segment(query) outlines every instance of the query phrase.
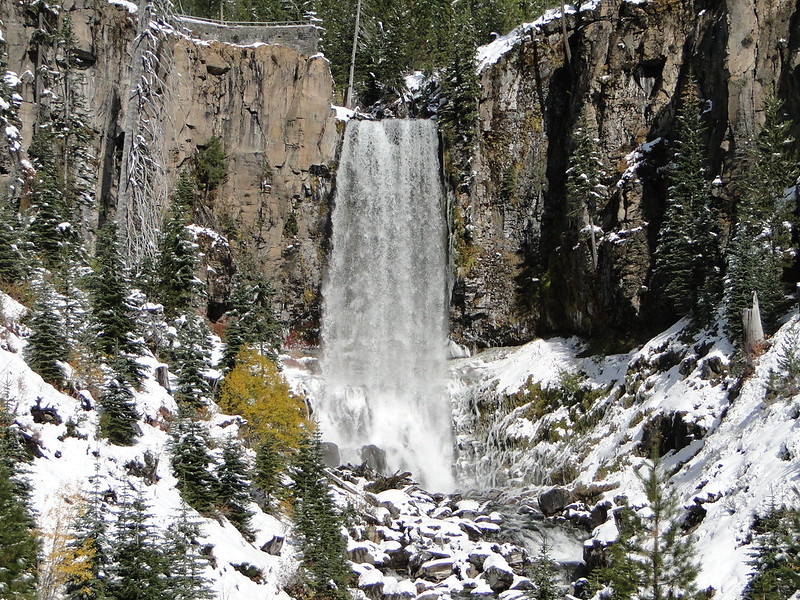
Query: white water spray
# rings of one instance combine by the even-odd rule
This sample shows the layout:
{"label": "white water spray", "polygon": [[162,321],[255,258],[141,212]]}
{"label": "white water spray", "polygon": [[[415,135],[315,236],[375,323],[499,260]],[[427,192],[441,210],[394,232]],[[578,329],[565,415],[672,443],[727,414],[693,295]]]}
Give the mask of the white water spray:
{"label": "white water spray", "polygon": [[378,122],[350,121],[347,127],[338,174],[332,228],[333,247],[328,280],[324,290],[323,340],[325,345],[323,367],[327,387],[319,414],[323,437],[338,444],[343,461],[361,462],[360,449],[371,443],[386,451],[389,470],[409,469],[429,488],[447,492],[453,487],[452,470],[453,439],[451,410],[445,388],[447,279],[445,202],[440,175],[437,132],[434,122],[423,120],[390,120]]}

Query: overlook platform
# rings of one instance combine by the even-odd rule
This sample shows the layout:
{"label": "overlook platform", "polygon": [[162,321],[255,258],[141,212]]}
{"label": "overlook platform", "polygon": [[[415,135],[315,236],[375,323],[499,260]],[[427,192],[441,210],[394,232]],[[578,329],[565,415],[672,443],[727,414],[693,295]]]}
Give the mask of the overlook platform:
{"label": "overlook platform", "polygon": [[319,35],[319,27],[309,22],[232,22],[201,18],[184,15],[177,15],[180,22],[196,36],[202,39],[211,40],[244,45],[258,43],[277,44],[289,47],[305,55],[312,55],[318,53]]}

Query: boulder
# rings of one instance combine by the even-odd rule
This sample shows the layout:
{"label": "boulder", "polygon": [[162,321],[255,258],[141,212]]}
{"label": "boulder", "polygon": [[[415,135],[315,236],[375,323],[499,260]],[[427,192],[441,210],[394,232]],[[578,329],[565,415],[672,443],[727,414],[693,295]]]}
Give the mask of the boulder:
{"label": "boulder", "polygon": [[261,550],[266,553],[275,556],[279,556],[282,550],[284,543],[284,536],[276,535],[261,546]]}
{"label": "boulder", "polygon": [[443,581],[452,575],[455,561],[452,557],[448,558],[443,558],[427,561],[421,565],[418,571],[418,576],[427,579],[435,581]]}
{"label": "boulder", "polygon": [[376,473],[383,474],[386,472],[387,468],[386,452],[382,449],[375,445],[371,444],[362,447],[360,452],[363,465]]}
{"label": "boulder", "polygon": [[572,497],[570,491],[564,488],[559,487],[555,487],[539,495],[538,500],[539,507],[545,516],[552,516],[558,514],[572,502]]}
{"label": "boulder", "polygon": [[340,455],[338,447],[335,443],[329,442],[323,442],[322,445],[323,462],[328,467],[334,468],[340,465]]}
{"label": "boulder", "polygon": [[504,558],[497,554],[491,554],[484,562],[483,578],[494,593],[499,593],[510,588],[514,582],[515,574]]}

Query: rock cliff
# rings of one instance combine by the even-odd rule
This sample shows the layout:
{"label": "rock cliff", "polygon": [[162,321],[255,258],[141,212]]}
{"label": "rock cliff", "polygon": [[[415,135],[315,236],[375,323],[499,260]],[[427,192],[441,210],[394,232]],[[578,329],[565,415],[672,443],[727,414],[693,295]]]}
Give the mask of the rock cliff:
{"label": "rock cliff", "polygon": [[[645,333],[674,315],[660,315],[648,287],[652,253],[663,211],[666,182],[661,168],[669,161],[676,102],[690,78],[697,80],[701,97],[706,100],[707,147],[712,176],[720,175],[715,191],[723,216],[736,192],[731,180],[732,163],[748,138],[758,130],[762,100],[774,84],[792,116],[800,114],[798,51],[799,37],[797,4],[789,0],[730,0],[723,2],[660,0],[645,2],[611,0],[587,3],[567,15],[568,61],[558,11],[499,40],[483,51],[480,110],[482,135],[473,163],[474,181],[471,192],[458,194],[455,233],[468,236],[470,252],[460,259],[452,306],[454,333],[466,343],[481,346],[517,343],[550,331],[589,334],[619,342],[634,332]],[[565,198],[565,173],[577,130],[580,124],[596,139],[606,164],[608,193],[595,221],[599,243],[596,269],[589,258],[588,219],[575,219]]]}
{"label": "rock cliff", "polygon": [[[116,212],[130,253],[137,254],[154,241],[154,232],[166,210],[177,175],[213,137],[220,137],[227,161],[227,178],[213,193],[204,193],[194,219],[228,237],[234,254],[247,246],[277,289],[276,308],[289,327],[313,338],[316,334],[322,264],[327,237],[330,164],[336,159],[337,131],[331,104],[333,85],[327,61],[320,55],[304,55],[286,45],[254,43],[246,46],[194,39],[184,30],[153,18],[152,5],[67,0],[59,12],[17,3],[3,3],[0,14],[6,33],[8,68],[21,76],[19,117],[22,124],[23,158],[41,107],[60,92],[44,90],[37,68],[60,61],[57,46],[38,42],[37,30],[55,33],[70,15],[78,42],[73,51],[81,74],[79,94],[84,98],[88,123],[94,131],[94,203],[86,215],[90,228]],[[224,310],[233,269],[230,253],[217,250],[209,260],[209,315],[216,319]],[[8,179],[19,175],[19,165],[6,169]]]}

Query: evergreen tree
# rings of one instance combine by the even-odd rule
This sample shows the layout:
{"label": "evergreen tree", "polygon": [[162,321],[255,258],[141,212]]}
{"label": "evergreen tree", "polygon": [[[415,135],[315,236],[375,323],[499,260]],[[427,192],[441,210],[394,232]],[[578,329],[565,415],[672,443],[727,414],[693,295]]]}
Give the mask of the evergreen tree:
{"label": "evergreen tree", "polygon": [[350,575],[346,560],[344,539],[342,535],[342,521],[334,506],[324,469],[321,439],[319,433],[306,436],[299,450],[292,471],[294,481],[293,494],[296,527],[299,535],[303,564],[310,576],[311,586],[318,597],[336,599],[347,598],[346,587]]}
{"label": "evergreen tree", "polygon": [[122,492],[118,506],[119,511],[116,518],[114,542],[111,549],[111,560],[107,582],[107,595],[114,600],[161,600],[166,587],[166,559],[160,548],[162,540],[150,523],[151,517],[146,504],[141,494],[131,497],[129,492]]}
{"label": "evergreen tree", "polygon": [[186,226],[190,219],[189,211],[195,200],[196,188],[188,172],[183,171],[177,184],[170,213],[165,224],[159,246],[159,252],[155,269],[156,277],[154,296],[164,307],[165,316],[169,319],[185,314],[191,314],[198,306],[201,282],[197,278],[195,274],[197,263],[197,250],[191,233]]}
{"label": "evergreen tree", "polygon": [[209,383],[205,373],[211,366],[210,349],[211,345],[207,328],[203,319],[198,316],[188,315],[177,321],[177,337],[178,347],[174,349],[172,362],[177,375],[177,382],[175,396],[178,403],[183,406],[195,410],[201,408],[211,392]]}
{"label": "evergreen tree", "polygon": [[38,542],[33,529],[34,523],[28,504],[27,485],[19,479],[20,466],[18,445],[18,438],[10,425],[11,420],[3,406],[0,412],[0,596],[5,600],[34,600],[36,596],[37,562]]}
{"label": "evergreen tree", "polygon": [[701,107],[695,84],[690,83],[683,93],[677,119],[676,154],[669,170],[671,185],[668,192],[667,206],[655,253],[654,285],[661,293],[666,305],[677,315],[683,315],[691,312],[696,323],[707,326],[712,321],[717,298],[719,261],[715,220],[710,204],[710,185],[707,178],[705,151],[703,141],[704,127],[701,121]]}
{"label": "evergreen tree", "polygon": [[138,435],[138,416],[135,406],[133,393],[127,380],[125,371],[129,368],[125,357],[120,356],[113,359],[102,391],[98,401],[99,414],[100,435],[116,445],[126,446],[132,445]]}
{"label": "evergreen tree", "polygon": [[202,424],[194,419],[184,410],[179,414],[179,418],[173,423],[172,464],[173,475],[178,479],[178,487],[185,502],[190,506],[202,514],[210,514],[216,495],[217,482],[210,470],[214,462],[209,453],[207,443],[207,435]]}
{"label": "evergreen tree", "polygon": [[200,536],[200,524],[190,518],[188,506],[182,503],[180,512],[176,520],[167,532],[165,554],[167,561],[168,578],[166,584],[166,589],[163,597],[172,600],[211,600],[217,596],[210,590],[209,581],[203,574],[208,562],[199,552],[200,546],[197,541]]}
{"label": "evergreen tree", "polygon": [[115,223],[108,221],[100,231],[97,238],[95,270],[90,283],[90,297],[93,323],[94,322],[91,340],[94,350],[103,357],[120,356],[122,361],[118,372],[130,383],[136,387],[140,384],[142,376],[141,369],[134,358],[141,353],[141,345],[136,338],[136,325],[130,300],[130,290],[125,266],[118,247]]}
{"label": "evergreen tree", "polygon": [[606,586],[608,587],[610,600],[630,600],[636,596],[643,577],[643,569],[638,559],[636,540],[635,536],[640,527],[640,523],[638,518],[629,507],[625,506],[615,512],[615,520],[618,533],[617,538],[605,551],[605,564],[601,567],[594,569],[591,574],[590,581],[593,588],[598,590]]}
{"label": "evergreen tree", "polygon": [[575,148],[571,155],[567,172],[566,192],[568,205],[568,216],[575,224],[580,233],[588,231],[592,270],[597,270],[598,258],[598,246],[595,229],[598,207],[606,199],[606,186],[602,183],[606,177],[604,162],[599,149],[599,140],[590,135],[584,122],[578,129],[575,136]]}
{"label": "evergreen tree", "polygon": [[699,571],[694,561],[694,548],[691,536],[682,534],[677,518],[679,506],[675,495],[665,490],[665,480],[659,472],[660,461],[654,453],[654,458],[643,481],[645,494],[648,500],[649,515],[641,520],[642,528],[637,537],[641,558],[640,563],[644,577],[644,582],[639,595],[643,600],[663,600],[667,598],[691,598],[695,591],[695,580]]}
{"label": "evergreen tree", "polygon": [[105,591],[106,582],[105,577],[109,562],[109,543],[105,518],[105,507],[102,501],[95,476],[95,486],[73,525],[72,541],[70,546],[76,565],[71,570],[65,583],[64,594],[65,600],[103,600],[107,597]]}
{"label": "evergreen tree", "polygon": [[30,186],[29,196],[31,217],[28,228],[29,237],[36,258],[43,267],[51,271],[57,271],[60,267],[65,228],[61,226],[66,220],[64,208],[64,201],[58,178],[58,169],[55,157],[55,139],[49,128],[43,126],[35,129],[32,141],[28,152],[36,172]]}
{"label": "evergreen tree", "polygon": [[534,560],[530,570],[530,578],[535,587],[533,592],[530,597],[534,600],[558,600],[563,598],[563,592],[560,587],[554,561],[550,557],[546,544],[544,540],[538,554]]}
{"label": "evergreen tree", "polygon": [[234,526],[248,539],[253,539],[253,535],[249,525],[253,512],[248,508],[251,501],[248,469],[243,452],[236,440],[229,439],[223,448],[222,461],[217,470],[216,474],[218,482],[217,501],[223,513]]}
{"label": "evergreen tree", "polygon": [[64,332],[64,324],[60,316],[57,305],[58,300],[54,291],[42,274],[37,286],[37,300],[28,323],[31,331],[25,351],[26,359],[31,368],[40,374],[44,380],[58,387],[64,385],[64,372],[60,364],[67,361],[69,347]]}
{"label": "evergreen tree", "polygon": [[265,434],[256,447],[255,464],[253,478],[253,482],[264,494],[264,510],[270,510],[282,490],[281,480],[285,467],[285,460],[280,450],[279,443],[275,435]]}
{"label": "evergreen tree", "polygon": [[20,215],[15,204],[7,199],[0,199],[0,283],[7,291],[9,285],[22,283],[27,274],[26,260],[24,254],[25,245],[23,239],[24,230]]}
{"label": "evergreen tree", "polygon": [[753,525],[756,533],[753,558],[750,563],[754,570],[742,596],[747,600],[783,600],[790,597],[796,590],[800,589],[800,512],[784,507],[778,508],[773,506],[768,514]]}
{"label": "evergreen tree", "polygon": [[469,178],[469,162],[477,139],[478,127],[478,100],[480,89],[475,58],[477,44],[470,6],[468,0],[457,0],[453,5],[454,15],[449,32],[453,44],[450,49],[450,60],[443,70],[441,82],[443,95],[446,99],[440,115],[440,123],[448,144],[453,150],[454,165],[461,171],[461,179]]}
{"label": "evergreen tree", "polygon": [[785,116],[782,103],[773,91],[764,101],[765,123],[755,140],[750,145],[741,196],[737,209],[737,221],[727,254],[728,270],[726,281],[726,314],[729,333],[738,338],[741,334],[741,311],[749,305],[753,291],[757,292],[765,327],[770,330],[775,328],[782,306],[783,298],[782,271],[791,259],[791,229],[787,224],[791,222],[796,203],[793,196],[784,192],[796,183],[799,171],[796,156],[792,149],[794,140],[790,133],[791,123]]}
{"label": "evergreen tree", "polygon": [[236,279],[231,298],[232,309],[228,314],[230,321],[225,333],[225,346],[222,363],[226,370],[232,369],[236,363],[236,357],[243,348],[248,345],[258,349],[263,353],[272,352],[280,345],[281,327],[272,311],[272,299],[275,293],[262,274],[241,275]]}

